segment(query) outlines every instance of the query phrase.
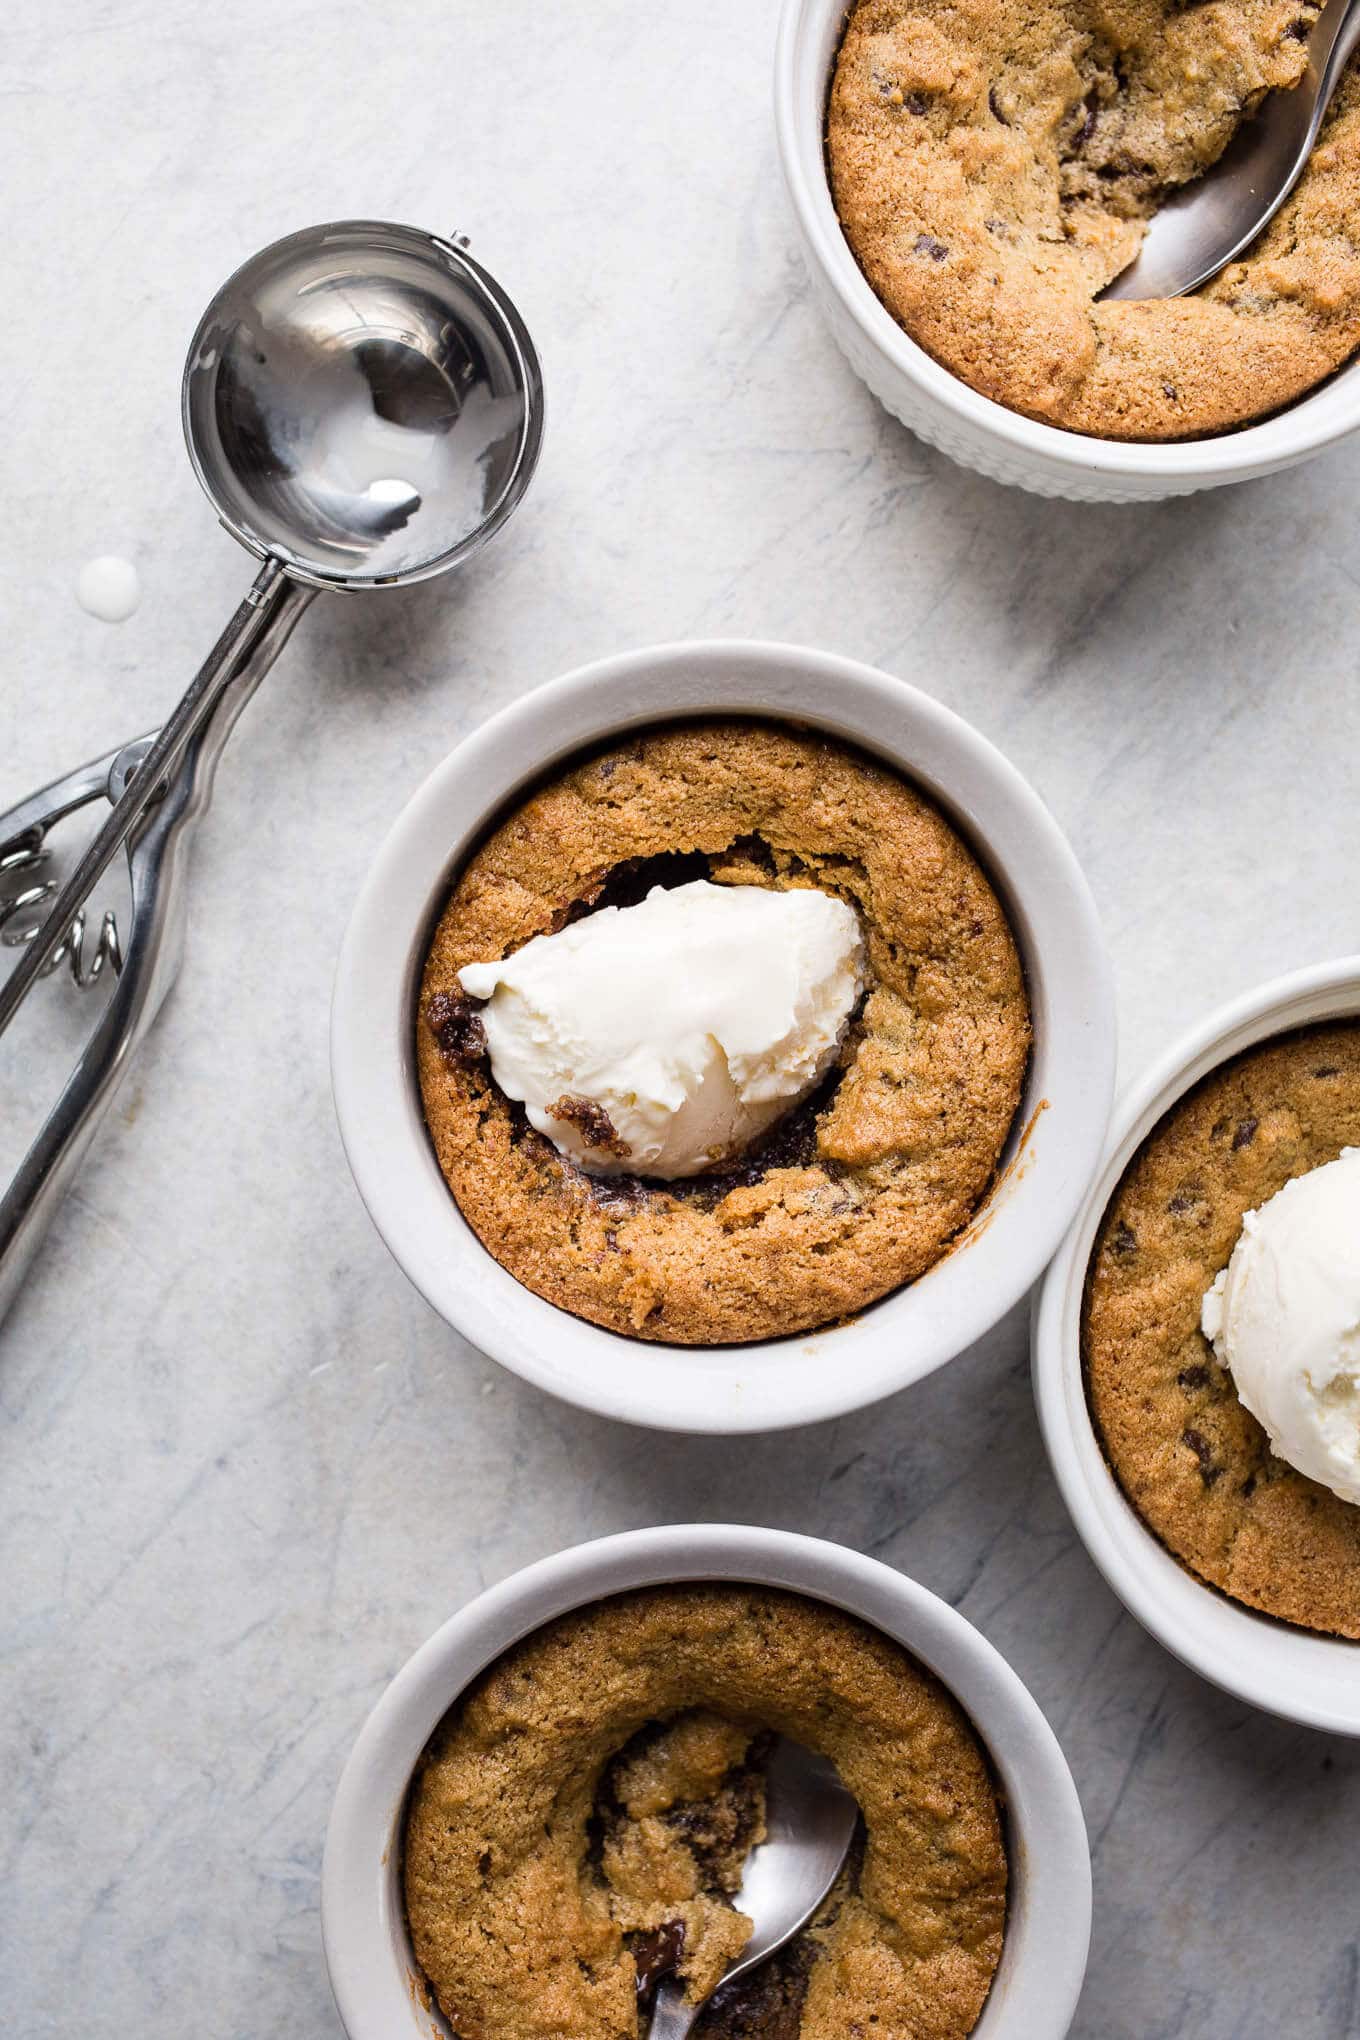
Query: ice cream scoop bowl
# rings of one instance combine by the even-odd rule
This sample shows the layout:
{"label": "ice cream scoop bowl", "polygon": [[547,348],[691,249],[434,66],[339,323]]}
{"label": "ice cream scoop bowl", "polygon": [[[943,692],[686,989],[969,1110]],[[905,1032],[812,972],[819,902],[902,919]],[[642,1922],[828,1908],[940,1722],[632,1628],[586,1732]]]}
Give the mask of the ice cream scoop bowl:
{"label": "ice cream scoop bowl", "polygon": [[[191,464],[224,526],[262,562],[259,575],[161,731],[136,745],[135,769],[96,774],[88,799],[106,793],[112,808],[38,926],[24,929],[22,958],[0,991],[0,1034],[63,947],[95,884],[124,843],[133,857],[161,807],[180,829],[206,805],[216,758],[234,720],[319,588],[352,591],[430,579],[465,560],[506,522],[531,480],[543,434],[542,378],[531,339],[511,300],[457,242],[406,226],[360,221],[314,227],[271,245],[238,269],[214,298],[191,343],[183,379],[183,421]],[[139,1037],[154,1017],[180,958],[169,879],[183,875],[183,860],[161,845],[147,884],[134,890],[135,919],[114,1001],[0,1205],[0,1312],[10,1300]],[[46,808],[39,797],[0,819],[0,848],[41,839],[47,824],[76,805],[60,782]],[[194,780],[195,799],[165,800],[184,773]]]}
{"label": "ice cream scoop bowl", "polygon": [[266,248],[234,274],[205,313],[191,344],[181,392],[185,437],[197,476],[227,529],[262,560],[276,562],[299,584],[352,590],[422,580],[445,571],[485,543],[512,513],[532,476],[542,432],[542,380],[528,331],[498,285],[453,241],[401,226],[352,221],[305,231]]}

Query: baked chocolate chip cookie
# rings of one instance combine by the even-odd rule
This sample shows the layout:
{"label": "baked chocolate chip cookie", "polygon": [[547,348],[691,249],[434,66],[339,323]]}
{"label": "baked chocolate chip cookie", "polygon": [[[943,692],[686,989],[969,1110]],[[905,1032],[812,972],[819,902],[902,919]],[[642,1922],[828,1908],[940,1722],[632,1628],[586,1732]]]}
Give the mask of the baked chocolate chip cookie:
{"label": "baked chocolate chip cookie", "polygon": [[1079,432],[1126,440],[1172,440],[1225,431],[1290,404],[1348,361],[1360,340],[1360,73],[1347,72],[1299,184],[1273,223],[1244,254],[1198,292],[1173,300],[1096,303],[1096,296],[1136,254],[1144,223],[1168,195],[1210,166],[1265,93],[1299,80],[1317,7],[1294,0],[1220,0],[1194,7],[1157,0],[989,0],[965,10],[938,0],[862,0],[852,9],[831,88],[826,139],[835,201],[846,236],[873,289],[908,332],[947,368],[977,390],[1016,411]]}
{"label": "baked chocolate chip cookie", "polygon": [[[970,849],[932,802],[878,761],[819,735],[751,719],[663,727],[611,747],[560,774],[516,808],[467,863],[440,918],[425,965],[417,1023],[419,1079],[434,1150],[454,1198],[483,1243],[524,1285],[570,1312],[617,1331],[675,1343],[727,1343],[767,1338],[838,1321],[923,1273],[950,1247],[988,1193],[1021,1097],[1030,1046],[1029,1008],[1017,949],[999,899]],[[819,888],[850,902],[862,924],[870,980],[835,1067],[816,1093],[729,1166],[682,1181],[590,1176],[541,1135],[496,1085],[476,1007],[459,988],[462,966],[503,956],[599,907],[636,903],[652,886],[698,879],[729,885]]]}
{"label": "baked chocolate chip cookie", "polygon": [[674,1972],[692,1998],[706,1997],[746,1940],[747,1926],[731,1905],[747,1851],[764,1836],[763,1760],[773,1731],[830,1756],[862,1811],[866,1835],[813,1924],[774,1962],[719,1992],[694,2031],[700,2040],[839,2040],[880,2032],[928,2040],[962,2040],[978,2022],[1001,1954],[1008,1873],[997,1797],[986,1759],[966,1718],[935,1680],[884,1635],[819,1602],[749,1587],[693,1586],[627,1594],[557,1621],[508,1653],[474,1687],[437,1732],[413,1783],[404,1844],[404,1892],[415,1954],[456,2034],[487,2040],[634,2040],[659,1976]]}
{"label": "baked chocolate chip cookie", "polygon": [[1245,1213],[1261,1205],[1292,1179],[1360,1143],[1360,1022],[1307,1029],[1252,1049],[1216,1071],[1174,1106],[1138,1151],[1105,1213],[1088,1277],[1083,1332],[1089,1397],[1103,1448],[1128,1499],[1173,1555],[1199,1576],[1247,1606],[1307,1628],[1360,1639],[1360,1511],[1273,1455],[1264,1429],[1241,1403],[1199,1325],[1203,1295],[1233,1253]]}

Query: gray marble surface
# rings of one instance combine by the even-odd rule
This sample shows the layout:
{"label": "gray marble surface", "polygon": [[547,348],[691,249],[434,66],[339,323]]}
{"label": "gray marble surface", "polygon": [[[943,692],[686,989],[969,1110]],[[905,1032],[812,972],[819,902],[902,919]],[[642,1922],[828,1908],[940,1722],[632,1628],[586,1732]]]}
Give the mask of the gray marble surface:
{"label": "gray marble surface", "polygon": [[[657,1520],[729,1518],[793,1526],[869,1549],[945,1594],[993,1639],[1038,1694],[1073,1764],[1091,1830],[1097,1907],[1082,2040],[1340,2040],[1360,2034],[1355,1876],[1360,1750],[1252,1713],[1183,1672],[1119,1608],[1076,1543],[1046,1467],[1030,1405],[1023,1314],[895,1404],[812,1431],[730,1444],[657,1438],[553,1406],[464,1347],[408,1288],[368,1225],[342,1162],[328,1096],[326,1013],[335,947],[362,871],[395,810],[431,764],[491,710],[574,663],[647,640],[720,634],[784,637],[843,649],[919,683],[971,718],[1033,778],[1085,861],[1116,958],[1126,1076],[1220,997],[1357,944],[1360,446],[1265,483],[1159,507],[1099,510],[1033,501],[956,470],[884,417],[836,356],[809,302],[778,181],[769,117],[772,0],[657,7],[393,0],[375,9],[73,0],[11,11],[0,47],[7,213],[0,397],[6,504],[0,801],[157,720],[212,640],[249,574],[196,493],[177,434],[178,367],[198,312],[224,273],[259,243],[316,218],[369,213],[464,229],[520,302],[544,353],[552,415],[541,477],[513,530],[456,585],[314,609],[233,741],[197,857],[186,973],[0,1342],[0,2025],[15,2039],[334,2034],[317,1937],[318,1860],[334,1779],[363,1715],[411,1648],[479,1586],[568,1541]],[[89,1011],[56,983],[0,1056],[0,1140],[14,1152]],[[145,599],[118,629],[77,610],[77,570],[106,550],[137,560]]]}

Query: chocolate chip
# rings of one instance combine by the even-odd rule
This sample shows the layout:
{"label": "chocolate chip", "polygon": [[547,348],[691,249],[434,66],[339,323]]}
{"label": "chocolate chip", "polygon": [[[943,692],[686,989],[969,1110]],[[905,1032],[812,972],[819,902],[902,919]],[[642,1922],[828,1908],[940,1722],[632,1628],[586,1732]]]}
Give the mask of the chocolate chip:
{"label": "chocolate chip", "polygon": [[636,1993],[639,2006],[646,2006],[650,2001],[661,1978],[675,1971],[683,1955],[685,1942],[685,1926],[683,1921],[672,1920],[655,1929],[630,1937],[636,1972]]}
{"label": "chocolate chip", "polygon": [[1194,1193],[1187,1191],[1181,1191],[1173,1195],[1168,1201],[1166,1208],[1168,1212],[1174,1215],[1182,1215],[1195,1209],[1198,1201]]}
{"label": "chocolate chip", "polygon": [[1208,1370],[1205,1366],[1196,1364],[1181,1371],[1177,1377],[1179,1385],[1186,1390],[1197,1390],[1208,1386],[1210,1379]]}
{"label": "chocolate chip", "polygon": [[486,1056],[488,1049],[486,1033],[478,1012],[480,1003],[459,994],[435,992],[427,1003],[425,1017],[446,1064],[453,1068],[471,1068]]}
{"label": "chocolate chip", "polygon": [[1003,124],[1009,125],[1006,116],[1002,110],[995,84],[989,88],[988,99],[990,109],[994,117]]}
{"label": "chocolate chip", "polygon": [[918,92],[905,94],[903,102],[904,110],[916,116],[922,116],[928,111],[928,102],[926,96]]}
{"label": "chocolate chip", "polygon": [[1312,1074],[1315,1079],[1325,1079],[1333,1077],[1339,1074],[1339,1066],[1331,1065],[1326,1065],[1313,1069]]}
{"label": "chocolate chip", "polygon": [[1120,1221],[1114,1230],[1110,1242],[1111,1252],[1122,1258],[1127,1258],[1137,1250],[1137,1237],[1125,1221]]}
{"label": "chocolate chip", "polygon": [[949,250],[947,246],[928,234],[921,233],[914,242],[914,252],[927,255],[934,261],[942,261],[948,256]]}
{"label": "chocolate chip", "polygon": [[548,1116],[557,1121],[574,1126],[587,1148],[609,1153],[624,1161],[631,1156],[631,1148],[619,1135],[606,1109],[596,1101],[580,1096],[564,1095],[547,1108]]}
{"label": "chocolate chip", "polygon": [[1171,402],[1178,402],[1178,390],[1170,381],[1163,380],[1161,385],[1164,396]]}
{"label": "chocolate chip", "polygon": [[1255,1117],[1247,1116],[1238,1123],[1232,1139],[1232,1150],[1237,1151],[1251,1143],[1257,1131],[1259,1122]]}
{"label": "chocolate chip", "polygon": [[1205,1486],[1210,1488],[1221,1476],[1225,1469],[1214,1461],[1212,1448],[1199,1430],[1188,1428],[1182,1432],[1182,1441],[1195,1455],[1199,1463],[1200,1474]]}
{"label": "chocolate chip", "polygon": [[1088,95],[1084,105],[1084,115],[1073,142],[1073,147],[1081,147],[1089,140],[1095,129],[1099,107],[1099,97],[1093,93]]}
{"label": "chocolate chip", "polygon": [[1289,24],[1284,33],[1287,38],[1303,42],[1307,40],[1311,33],[1313,24],[1306,19],[1300,18]]}

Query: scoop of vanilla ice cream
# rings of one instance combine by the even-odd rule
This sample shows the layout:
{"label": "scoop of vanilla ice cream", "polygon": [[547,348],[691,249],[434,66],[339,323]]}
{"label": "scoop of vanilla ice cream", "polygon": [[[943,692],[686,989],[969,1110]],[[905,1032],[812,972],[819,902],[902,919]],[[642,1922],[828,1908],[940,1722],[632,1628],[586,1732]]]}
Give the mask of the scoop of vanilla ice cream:
{"label": "scoop of vanilla ice cream", "polygon": [[1360,1148],[1348,1148],[1337,1159],[1293,1179],[1256,1210],[1247,1213],[1232,1256],[1203,1299],[1201,1324],[1220,1361],[1230,1370],[1239,1399],[1267,1431],[1276,1454],[1347,1501],[1360,1504]]}
{"label": "scoop of vanilla ice cream", "polygon": [[524,1104],[530,1123],[586,1169],[598,1175],[632,1173],[675,1178],[695,1175],[746,1147],[816,1086],[833,1064],[864,983],[864,952],[858,917],[846,902],[817,890],[778,891],[697,881],[671,890],[656,888],[635,907],[602,909],[552,935],[534,938],[505,960],[468,965],[458,974],[465,993],[489,1002],[480,1014],[496,1081],[507,1096]]}

